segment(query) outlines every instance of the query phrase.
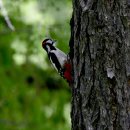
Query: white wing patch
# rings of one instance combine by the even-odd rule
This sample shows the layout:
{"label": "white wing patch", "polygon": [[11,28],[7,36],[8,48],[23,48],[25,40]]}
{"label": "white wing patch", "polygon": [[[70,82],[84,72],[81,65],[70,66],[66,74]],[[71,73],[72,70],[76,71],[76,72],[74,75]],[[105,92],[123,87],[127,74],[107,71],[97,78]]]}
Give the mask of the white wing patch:
{"label": "white wing patch", "polygon": [[64,64],[67,60],[67,55],[58,49],[56,47],[56,50],[52,50],[51,53],[54,53],[56,56],[62,68]]}

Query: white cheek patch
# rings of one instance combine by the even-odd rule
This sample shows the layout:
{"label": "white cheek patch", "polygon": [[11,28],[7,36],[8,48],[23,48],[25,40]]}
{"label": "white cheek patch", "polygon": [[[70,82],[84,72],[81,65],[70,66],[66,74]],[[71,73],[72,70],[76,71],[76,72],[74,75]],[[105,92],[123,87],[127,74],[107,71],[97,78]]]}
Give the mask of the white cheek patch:
{"label": "white cheek patch", "polygon": [[50,48],[47,44],[47,47],[46,45],[48,53],[50,52]]}
{"label": "white cheek patch", "polygon": [[52,40],[48,40],[47,43],[52,44],[53,44]]}

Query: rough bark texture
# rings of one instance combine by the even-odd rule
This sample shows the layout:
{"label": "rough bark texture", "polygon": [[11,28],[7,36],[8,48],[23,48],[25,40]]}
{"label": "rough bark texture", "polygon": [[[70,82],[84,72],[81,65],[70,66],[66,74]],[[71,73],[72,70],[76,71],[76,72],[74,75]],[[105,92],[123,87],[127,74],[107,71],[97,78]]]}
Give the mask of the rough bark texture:
{"label": "rough bark texture", "polygon": [[73,15],[71,21],[71,28],[70,51],[70,56],[72,60],[73,72],[73,79],[74,81],[72,85],[72,109],[71,113],[72,123],[72,130],[130,130],[130,27],[128,16],[130,0],[73,0]]}

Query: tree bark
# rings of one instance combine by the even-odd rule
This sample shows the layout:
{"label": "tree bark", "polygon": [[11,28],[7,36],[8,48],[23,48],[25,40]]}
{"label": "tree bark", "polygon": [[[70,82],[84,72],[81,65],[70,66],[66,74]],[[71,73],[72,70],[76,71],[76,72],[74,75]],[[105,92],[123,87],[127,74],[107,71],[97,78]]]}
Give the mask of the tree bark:
{"label": "tree bark", "polygon": [[71,28],[70,51],[70,56],[72,63],[72,72],[73,76],[72,91],[72,109],[71,113],[72,125],[72,130],[130,130],[130,33],[129,14],[130,10],[129,4],[130,4],[129,0],[73,0],[73,15],[71,21]]}

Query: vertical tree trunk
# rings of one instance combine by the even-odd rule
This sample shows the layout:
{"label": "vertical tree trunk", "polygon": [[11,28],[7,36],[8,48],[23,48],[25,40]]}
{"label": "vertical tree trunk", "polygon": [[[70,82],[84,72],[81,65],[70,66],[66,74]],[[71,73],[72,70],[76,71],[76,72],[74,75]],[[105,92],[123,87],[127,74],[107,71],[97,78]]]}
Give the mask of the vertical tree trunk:
{"label": "vertical tree trunk", "polygon": [[74,81],[72,85],[72,110],[71,114],[72,122],[72,130],[130,130],[130,27],[128,19],[129,5],[128,0],[73,0],[73,16],[71,20],[71,28],[70,51],[70,56],[72,61],[73,71],[73,79]]}

